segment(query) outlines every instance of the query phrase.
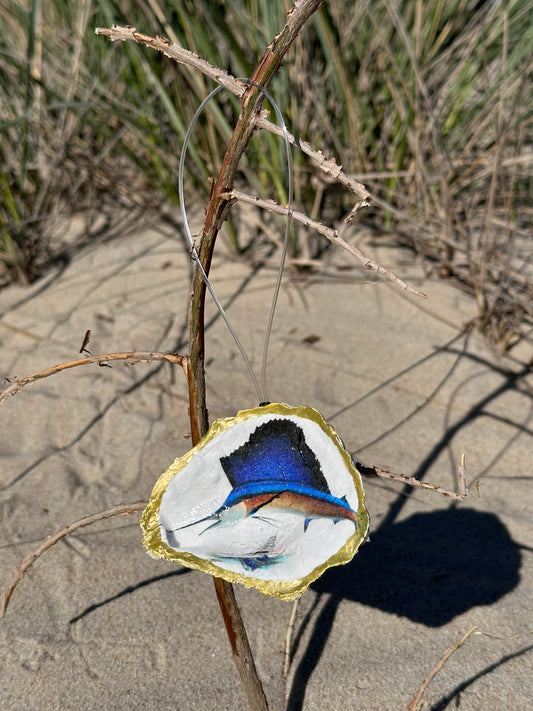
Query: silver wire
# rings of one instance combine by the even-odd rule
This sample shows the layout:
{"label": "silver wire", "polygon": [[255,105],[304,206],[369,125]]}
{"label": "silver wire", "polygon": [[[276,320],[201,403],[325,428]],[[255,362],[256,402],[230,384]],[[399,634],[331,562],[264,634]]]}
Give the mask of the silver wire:
{"label": "silver wire", "polygon": [[277,116],[282,130],[286,148],[288,171],[288,212],[279,269],[268,320],[262,359],[261,372],[261,388],[249,359],[214,290],[201,262],[191,234],[184,201],[184,165],[189,141],[198,118],[207,104],[211,101],[216,94],[225,87],[217,86],[202,102],[195,113],[189,125],[184,141],[179,164],[178,192],[181,212],[186,238],[190,248],[190,253],[197,266],[209,292],[244,361],[257,393],[260,402],[268,402],[267,375],[267,363],[269,342],[287,254],[292,213],[293,189],[293,172],[292,157],[288,132],[282,115],[270,92],[260,84],[250,79],[243,78],[238,81],[256,86],[269,100]]}

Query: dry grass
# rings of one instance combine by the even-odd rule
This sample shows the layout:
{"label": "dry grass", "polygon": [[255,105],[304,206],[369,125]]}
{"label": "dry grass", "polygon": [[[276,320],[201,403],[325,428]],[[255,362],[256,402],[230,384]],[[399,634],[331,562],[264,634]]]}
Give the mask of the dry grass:
{"label": "dry grass", "polygon": [[[533,25],[529,0],[486,3],[405,0],[400,3],[345,0],[325,5],[301,35],[272,88],[293,132],[329,153],[374,193],[373,207],[357,218],[375,226],[376,233],[415,249],[430,272],[453,281],[477,299],[478,327],[504,349],[532,335],[531,195],[532,119],[527,97],[531,95]],[[94,235],[95,212],[104,204],[122,205],[131,210],[161,207],[176,199],[176,178],[180,147],[190,117],[211,86],[200,74],[181,69],[154,53],[129,44],[113,49],[92,34],[96,24],[129,23],[148,33],[165,35],[238,76],[248,76],[265,41],[282,25],[283,7],[268,0],[169,3],[164,16],[156,2],[130,3],[126,17],[119,2],[48,2],[8,0],[0,11],[0,160],[0,286],[14,279],[30,281],[44,271],[65,246],[60,230],[67,215],[86,214],[85,239]],[[235,116],[235,99],[225,96],[208,115],[191,148],[188,187],[208,192],[208,176],[215,173]],[[334,226],[350,208],[350,196],[312,170],[304,157],[296,157],[296,204],[313,219],[319,215]],[[256,193],[285,202],[283,146],[273,135],[254,138],[241,174]],[[323,247],[315,247],[303,228],[291,242],[292,255],[318,257]],[[236,250],[243,248],[232,222],[228,232]],[[267,229],[257,239],[269,239]]]}

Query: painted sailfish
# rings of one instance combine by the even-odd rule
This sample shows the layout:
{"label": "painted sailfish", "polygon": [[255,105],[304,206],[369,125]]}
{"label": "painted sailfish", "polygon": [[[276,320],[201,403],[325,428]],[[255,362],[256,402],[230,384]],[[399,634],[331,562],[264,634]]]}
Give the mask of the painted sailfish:
{"label": "painted sailfish", "polygon": [[157,481],[141,521],[144,548],[154,557],[170,559],[232,582],[238,582],[283,599],[295,599],[329,567],[349,562],[366,537],[369,522],[360,475],[335,431],[314,408],[273,403],[237,413],[234,417],[215,420],[206,435],[195,447],[173,462]]}
{"label": "painted sailfish", "polygon": [[336,523],[342,520],[356,522],[357,514],[350,506],[345,497],[335,497],[331,493],[317,458],[306,442],[302,429],[293,421],[274,419],[258,426],[245,444],[220,460],[223,469],[233,488],[222,505],[213,514],[175,529],[175,531],[206,521],[214,521],[203,533],[213,528],[231,526],[247,517],[256,517],[268,522],[269,513],[284,512],[301,516],[304,520],[304,534],[313,519],[331,519]]}

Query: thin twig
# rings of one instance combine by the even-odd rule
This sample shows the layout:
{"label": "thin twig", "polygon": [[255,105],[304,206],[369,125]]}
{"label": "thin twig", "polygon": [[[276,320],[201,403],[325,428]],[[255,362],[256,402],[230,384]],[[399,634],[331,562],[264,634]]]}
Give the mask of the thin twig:
{"label": "thin twig", "polygon": [[461,456],[460,464],[457,470],[458,493],[463,497],[467,496],[469,492],[466,482],[466,463],[465,454],[463,452]]}
{"label": "thin twig", "polygon": [[407,706],[407,711],[416,711],[423,695],[427,687],[433,678],[440,670],[444,665],[450,656],[465,643],[470,636],[478,629],[474,625],[461,639],[452,646],[446,650],[440,659],[423,681],[416,695]]}
{"label": "thin twig", "polygon": [[459,474],[459,494],[448,489],[425,482],[419,480],[414,477],[401,474],[396,474],[376,466],[367,465],[355,460],[355,465],[362,475],[369,476],[376,476],[383,479],[391,480],[417,488],[425,489],[433,491],[453,500],[462,500],[468,495],[469,491],[466,487],[466,483],[464,465],[464,459],[462,459],[462,474]]}
{"label": "thin twig", "polygon": [[[197,55],[166,38],[158,36],[154,37],[138,32],[135,27],[128,27],[114,25],[110,28],[96,28],[96,34],[109,37],[110,41],[133,41],[150,47],[181,64],[193,67],[223,86],[238,97],[242,97],[247,86],[222,69],[214,66]],[[341,166],[337,164],[334,158],[328,158],[320,151],[314,150],[310,144],[288,133],[289,141],[306,155],[327,175],[338,181],[359,197],[359,201],[350,213],[350,220],[362,208],[370,204],[371,196],[364,186],[354,178],[344,173]],[[255,119],[255,126],[266,130],[279,137],[283,137],[283,132],[281,128],[268,120],[265,116],[259,115]]]}
{"label": "thin twig", "polygon": [[112,41],[125,41],[130,40],[150,47],[181,64],[193,67],[223,86],[240,98],[243,94],[246,88],[244,84],[240,83],[232,76],[222,69],[214,66],[197,55],[166,38],[158,36],[154,37],[138,32],[135,27],[114,25],[110,28],[103,28],[99,27],[94,30],[97,35],[107,36]]}
{"label": "thin twig", "polygon": [[[372,196],[366,189],[364,185],[351,176],[347,175],[337,163],[334,158],[328,158],[319,150],[314,150],[310,144],[288,133],[288,137],[291,144],[300,149],[305,154],[327,175],[343,185],[360,198],[360,201],[354,208],[346,219],[347,222],[351,221],[360,209],[369,205],[372,200]],[[256,120],[256,127],[262,128],[279,137],[283,137],[283,130],[277,125],[272,123],[263,116],[259,116]]]}
{"label": "thin twig", "polygon": [[289,621],[286,632],[284,654],[283,673],[283,677],[286,681],[289,673],[291,661],[291,650],[294,631],[301,596],[295,600],[293,604]]}
{"label": "thin twig", "polygon": [[44,378],[74,367],[91,364],[95,364],[102,366],[111,361],[124,360],[131,365],[140,362],[162,361],[165,360],[174,364],[184,366],[185,357],[174,353],[166,353],[151,351],[134,351],[127,352],[93,355],[55,365],[33,375],[18,379],[12,383],[0,393],[0,404],[9,397],[14,395],[21,391],[24,387]]}
{"label": "thin twig", "polygon": [[[337,245],[344,249],[361,263],[365,269],[374,271],[396,284],[399,288],[423,298],[428,298],[425,294],[415,289],[407,284],[391,271],[378,264],[358,248],[347,242],[339,235],[337,230],[328,227],[317,221],[313,220],[303,213],[291,209],[291,215],[293,219],[315,230]],[[283,215],[288,215],[288,208],[273,201],[259,198],[234,189],[222,195],[229,200],[238,200]]]}
{"label": "thin twig", "polygon": [[12,581],[3,596],[3,601],[0,610],[0,617],[4,618],[12,593],[25,574],[33,564],[41,555],[54,546],[59,540],[81,528],[88,526],[98,521],[110,518],[119,515],[125,515],[134,513],[144,509],[147,505],[147,501],[137,501],[132,503],[116,505],[110,509],[100,512],[88,515],[76,521],[56,530],[54,533],[46,537],[37,548],[33,551],[24,559],[19,567],[14,569]]}

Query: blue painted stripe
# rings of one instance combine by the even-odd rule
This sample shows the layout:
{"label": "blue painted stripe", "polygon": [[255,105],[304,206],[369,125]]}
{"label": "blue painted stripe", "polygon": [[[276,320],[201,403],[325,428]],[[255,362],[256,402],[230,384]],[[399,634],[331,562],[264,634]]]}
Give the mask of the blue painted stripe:
{"label": "blue painted stripe", "polygon": [[223,508],[228,508],[246,499],[263,494],[274,494],[281,493],[285,491],[302,495],[313,499],[340,506],[350,512],[355,513],[348,503],[343,498],[338,498],[309,486],[292,482],[269,481],[254,482],[239,486],[230,493],[224,503]]}

